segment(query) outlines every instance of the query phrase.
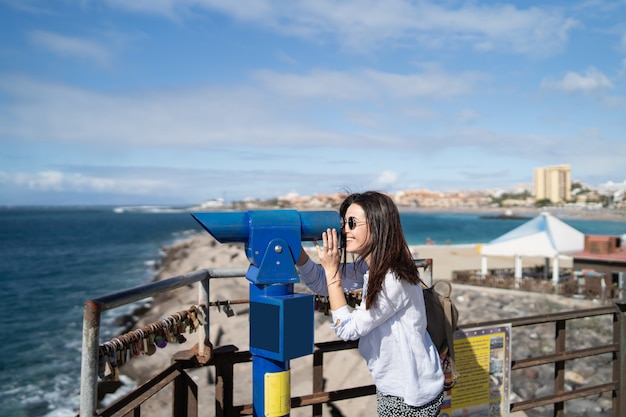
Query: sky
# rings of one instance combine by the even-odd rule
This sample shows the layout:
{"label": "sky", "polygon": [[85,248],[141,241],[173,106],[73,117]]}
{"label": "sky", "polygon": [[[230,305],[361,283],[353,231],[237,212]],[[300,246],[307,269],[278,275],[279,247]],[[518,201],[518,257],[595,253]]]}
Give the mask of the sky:
{"label": "sky", "polygon": [[499,1],[303,0],[0,0],[0,205],[152,204],[181,206],[219,198],[229,201],[272,198],[294,193],[302,196],[374,189],[394,193],[401,190],[426,189],[433,191],[509,189],[532,182],[534,167],[571,164],[572,179],[594,186],[610,181],[625,181],[626,177],[626,0]]}

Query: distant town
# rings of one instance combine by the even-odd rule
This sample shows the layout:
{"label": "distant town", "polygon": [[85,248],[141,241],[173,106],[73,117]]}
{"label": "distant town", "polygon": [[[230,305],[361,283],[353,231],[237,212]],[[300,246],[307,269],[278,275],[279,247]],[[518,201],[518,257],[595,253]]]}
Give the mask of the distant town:
{"label": "distant town", "polygon": [[[438,210],[498,210],[508,213],[541,209],[568,211],[610,212],[626,216],[626,179],[620,183],[608,182],[595,187],[576,180],[571,180],[570,165],[563,165],[535,168],[533,184],[516,186],[510,189],[449,191],[413,190],[406,190],[393,193],[389,193],[400,208],[408,208]],[[266,200],[248,199],[226,204],[221,198],[204,202],[199,208],[208,210],[226,208],[237,210],[263,208],[292,208],[317,209],[338,208],[347,193],[340,193],[306,196],[301,196],[296,192]]]}

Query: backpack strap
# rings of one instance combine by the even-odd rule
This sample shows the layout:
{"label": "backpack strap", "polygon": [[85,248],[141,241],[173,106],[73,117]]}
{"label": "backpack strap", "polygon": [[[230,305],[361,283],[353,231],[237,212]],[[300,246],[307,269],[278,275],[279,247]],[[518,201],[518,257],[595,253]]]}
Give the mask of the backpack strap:
{"label": "backpack strap", "polygon": [[[444,389],[447,390],[451,389],[456,383],[460,376],[456,369],[455,363],[454,346],[454,329],[452,324],[456,322],[458,318],[458,312],[456,312],[451,299],[452,285],[447,281],[437,281],[432,287],[434,291],[440,294],[444,300],[442,306],[447,322],[452,325],[446,326],[446,337],[448,350],[442,362],[443,369],[445,373],[450,373],[452,379],[444,382]],[[446,290],[436,288],[440,284],[447,286]]]}

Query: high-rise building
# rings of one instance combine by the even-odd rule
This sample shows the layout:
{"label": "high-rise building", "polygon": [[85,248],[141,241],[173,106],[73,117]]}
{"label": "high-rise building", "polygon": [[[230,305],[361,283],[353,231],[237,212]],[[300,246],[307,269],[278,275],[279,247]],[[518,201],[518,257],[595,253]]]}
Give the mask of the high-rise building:
{"label": "high-rise building", "polygon": [[571,169],[569,164],[562,164],[562,165],[534,168],[534,192],[536,200],[548,199],[554,203],[559,203],[571,200]]}

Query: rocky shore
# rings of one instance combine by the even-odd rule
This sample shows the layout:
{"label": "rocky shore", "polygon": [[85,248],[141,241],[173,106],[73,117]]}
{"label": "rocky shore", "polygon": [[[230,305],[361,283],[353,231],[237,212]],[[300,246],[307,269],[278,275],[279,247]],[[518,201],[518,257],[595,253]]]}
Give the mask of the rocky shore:
{"label": "rocky shore", "polygon": [[[561,297],[555,295],[454,284],[453,298],[459,310],[461,324],[597,307],[599,302]],[[248,267],[242,244],[219,244],[207,234],[201,234],[164,249],[164,254],[154,278],[160,280],[205,268]],[[472,245],[460,246],[421,246],[412,248],[416,256],[434,259],[434,279],[451,279],[453,270],[480,268],[480,255]],[[371,378],[362,359],[356,351],[326,355],[324,365],[327,391],[371,383]],[[172,355],[180,350],[190,349],[197,339],[189,334],[187,343],[180,345],[174,343],[150,356],[141,356],[125,364],[120,371],[124,385],[116,396],[151,378],[170,363]],[[214,308],[210,313],[211,333],[210,338],[214,346],[233,344],[243,351],[248,349],[248,309],[246,304],[231,306],[235,315],[229,316]],[[198,303],[198,288],[194,286],[156,297],[135,323],[135,329]],[[542,367],[514,373],[511,386],[511,400],[538,397],[552,393],[553,367]],[[603,383],[612,379],[610,357],[603,355],[584,361],[574,361],[566,370],[566,385],[570,387]],[[554,329],[538,326],[532,329],[514,330],[511,343],[513,358],[524,358],[548,353],[554,343]],[[568,348],[586,346],[597,340],[607,340],[611,333],[611,320],[593,318],[576,325],[575,329],[568,328]],[[599,416],[610,416],[611,399],[609,394],[569,402],[566,415],[576,417]],[[210,301],[248,299],[248,281],[242,279],[214,279],[210,285]],[[340,401],[324,408],[324,416],[362,416],[375,415],[375,397]],[[198,385],[201,415],[214,416],[213,372],[211,367],[192,370],[190,375]],[[310,393],[312,384],[310,356],[291,360],[292,395],[305,395]],[[251,403],[251,367],[247,364],[236,366],[235,385],[235,404]],[[165,390],[142,407],[142,415],[150,417],[171,416],[171,391]],[[329,328],[329,318],[321,313],[316,313],[315,342],[337,340]],[[550,407],[516,414],[532,416],[551,415]],[[490,260],[490,266],[496,267],[509,266],[513,261],[509,259]],[[292,409],[291,416],[309,416],[310,408]],[[306,288],[298,284],[296,290],[300,292],[309,292]],[[543,259],[524,261],[541,264]],[[104,403],[110,402],[113,397],[105,397]]]}

